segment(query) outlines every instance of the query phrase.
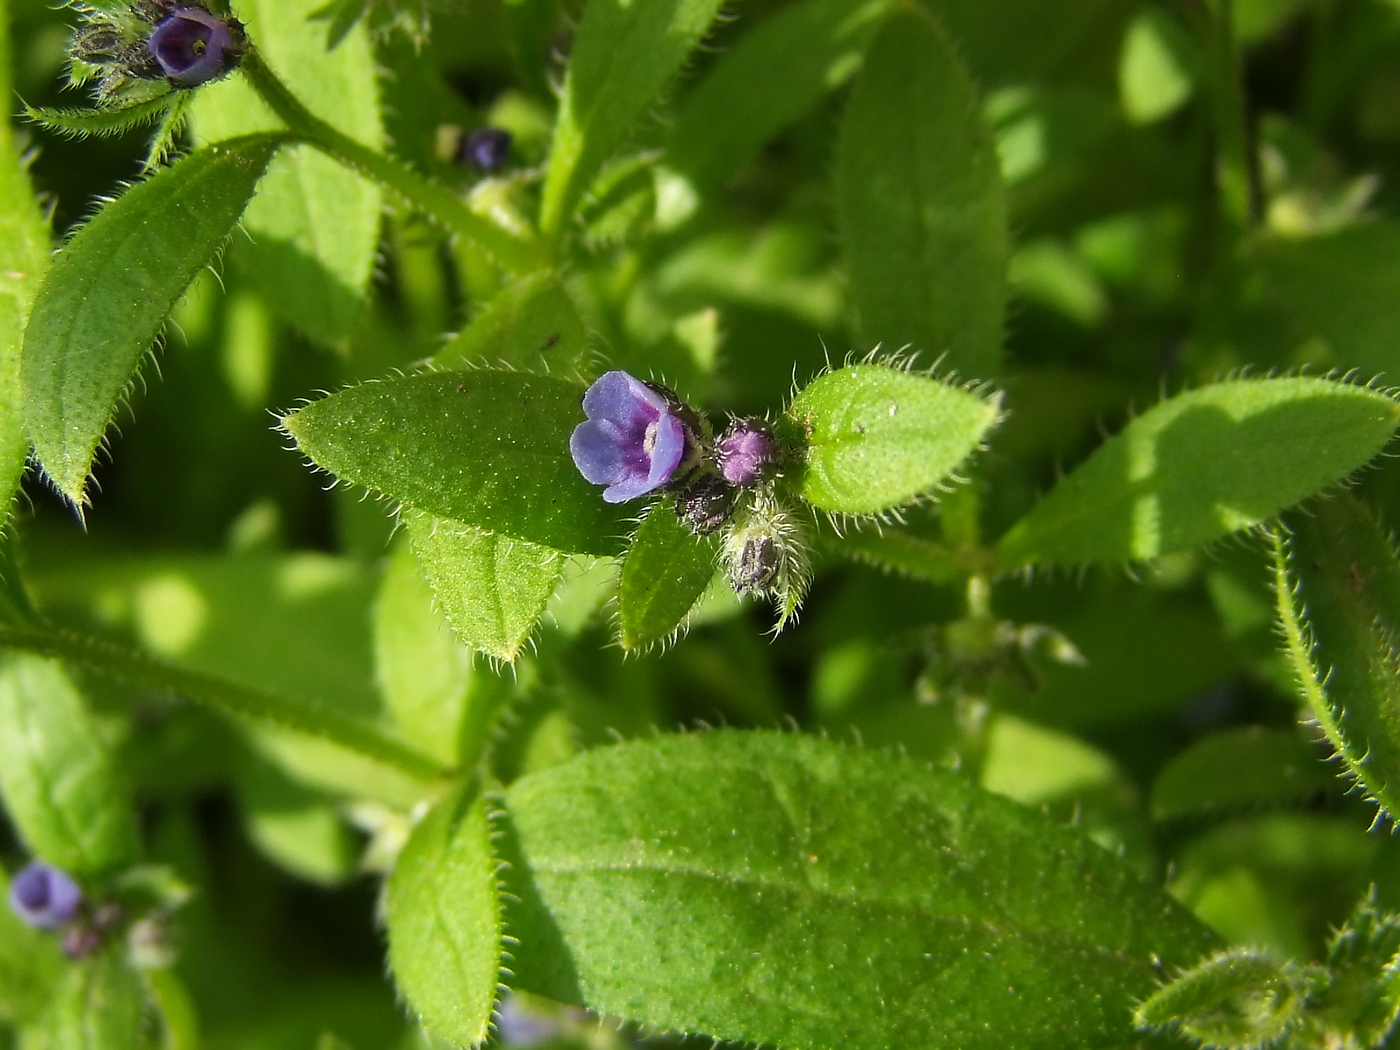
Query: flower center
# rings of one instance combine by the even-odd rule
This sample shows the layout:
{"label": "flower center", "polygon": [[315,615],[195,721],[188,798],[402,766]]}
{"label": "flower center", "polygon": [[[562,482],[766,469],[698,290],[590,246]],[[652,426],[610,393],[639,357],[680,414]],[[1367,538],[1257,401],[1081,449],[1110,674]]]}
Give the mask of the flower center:
{"label": "flower center", "polygon": [[654,455],[659,428],[660,418],[647,426],[644,436],[643,443],[643,449],[649,458]]}

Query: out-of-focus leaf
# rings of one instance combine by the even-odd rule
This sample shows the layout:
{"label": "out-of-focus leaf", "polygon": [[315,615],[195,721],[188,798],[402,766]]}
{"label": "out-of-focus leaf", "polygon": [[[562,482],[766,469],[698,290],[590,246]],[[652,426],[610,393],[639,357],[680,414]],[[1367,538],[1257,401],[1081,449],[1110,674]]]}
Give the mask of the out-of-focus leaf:
{"label": "out-of-focus leaf", "polygon": [[[20,384],[20,365],[24,326],[49,260],[50,236],[11,133],[8,121],[0,122],[0,507],[7,508],[23,474],[29,443]],[[7,21],[5,12],[0,9],[0,97],[11,99]]]}
{"label": "out-of-focus leaf", "polygon": [[1148,124],[1168,116],[1188,100],[1194,88],[1194,66],[1200,58],[1192,53],[1190,37],[1186,29],[1161,9],[1145,8],[1133,21],[1125,38],[1119,68],[1120,95],[1125,112],[1133,123]]}
{"label": "out-of-focus leaf", "polygon": [[1281,511],[1361,468],[1384,448],[1400,419],[1400,405],[1385,392],[1315,377],[1226,381],[1190,391],[1162,402],[1135,419],[1065,478],[1001,539],[1000,552],[1006,566],[1040,563],[1074,564],[1148,558],[1201,545],[1268,520]]}
{"label": "out-of-focus leaf", "polygon": [[463,331],[446,344],[434,358],[434,367],[449,370],[479,365],[494,366],[503,364],[525,368],[556,366],[566,371],[579,365],[588,349],[587,330],[564,284],[555,272],[544,272],[519,279],[497,294]]}
{"label": "out-of-focus leaf", "polygon": [[[336,346],[347,340],[361,312],[378,245],[382,194],[378,186],[309,146],[301,145],[285,151],[272,162],[242,221],[253,242],[239,247],[260,290],[289,320],[313,339]],[[324,23],[310,18],[323,5],[322,0],[244,0],[237,8],[262,56],[312,112],[367,147],[382,148],[384,137],[376,79],[376,63],[368,32],[362,24],[348,30],[333,51],[326,51]],[[244,79],[230,76],[197,93],[193,113],[198,140],[207,143],[282,126]]]}
{"label": "out-of-focus leaf", "polygon": [[835,183],[840,234],[862,335],[867,344],[921,352],[929,362],[945,354],[946,364],[968,378],[991,378],[999,370],[1006,298],[1005,275],[1009,251],[1006,209],[996,146],[973,83],[941,28],[923,11],[908,5],[889,16],[872,46],[845,115],[837,148]]}
{"label": "out-of-focus leaf", "polygon": [[570,762],[520,779],[506,792],[501,855],[508,861],[506,926],[521,942],[513,952],[513,985],[647,1024],[733,1039],[795,1047],[1057,1047],[1128,1040],[1132,999],[1149,991],[1169,966],[1191,960],[1211,943],[1205,931],[1097,846],[1038,815],[974,788],[959,776],[809,737],[723,732],[658,739],[590,751]]}
{"label": "out-of-focus leaf", "polygon": [[146,1046],[143,1029],[144,994],[139,976],[126,961],[124,952],[110,949],[93,958],[70,964],[42,1017],[22,1034],[22,1045],[28,1050],[141,1050]]}
{"label": "out-of-focus leaf", "polygon": [[489,532],[449,519],[406,508],[403,515],[412,549],[450,625],[465,644],[498,660],[510,662],[517,657],[535,629],[562,574],[565,559],[559,551],[524,540]]}
{"label": "out-of-focus leaf", "polygon": [[722,5],[721,0],[649,0],[644,4],[625,0],[593,0],[586,7],[573,44],[543,190],[541,227],[547,235],[558,235],[572,216],[577,200],[612,153],[622,145],[637,120],[651,106],[704,35]]}
{"label": "out-of-focus leaf", "polygon": [[819,377],[800,392],[787,409],[787,417],[799,426],[806,443],[806,464],[798,487],[801,495],[819,509],[835,513],[877,514],[929,493],[948,481],[1000,419],[999,398],[982,396],[923,375],[875,363],[846,367]]}
{"label": "out-of-focus leaf", "polygon": [[37,457],[51,481],[74,503],[83,503],[91,463],[116,406],[145,355],[159,335],[176,302],[216,252],[239,217],[272,156],[284,141],[280,136],[258,134],[203,149],[127,191],[86,223],[55,258],[34,301],[25,335],[21,370],[26,417]]}
{"label": "out-of-focus leaf", "polygon": [[1257,726],[1227,730],[1201,739],[1173,759],[1157,776],[1152,789],[1152,810],[1155,820],[1201,815],[1238,808],[1273,805],[1299,799],[1330,785],[1335,777],[1321,762],[1322,757],[1292,730],[1273,730]]}
{"label": "out-of-focus leaf", "polygon": [[996,87],[1040,83],[1062,76],[1071,77],[1087,72],[1075,65],[1087,43],[1104,37],[1115,44],[1121,37],[1121,26],[1131,14],[1132,8],[1105,0],[1084,0],[1069,7],[1054,0],[998,0],[993,16],[984,0],[921,0],[944,24],[978,82]]}
{"label": "out-of-focus leaf", "polygon": [[127,788],[94,719],[62,665],[44,658],[13,652],[0,656],[0,792],[12,821],[31,851],[51,864],[75,874],[96,874],[131,862],[137,850],[136,816]]}
{"label": "out-of-focus leaf", "polygon": [[501,902],[486,805],[474,783],[454,791],[428,814],[414,831],[400,857],[389,883],[384,909],[389,933],[389,963],[401,992],[429,1032],[457,1046],[476,1046],[486,1039],[503,967]]}
{"label": "out-of-focus leaf", "polygon": [[345,480],[364,485],[408,505],[485,530],[570,553],[616,554],[624,530],[622,509],[603,503],[598,490],[583,479],[568,452],[572,429],[583,420],[581,385],[564,379],[506,371],[472,370],[452,373],[429,373],[354,386],[283,417],[283,426],[318,466]]}
{"label": "out-of-focus leaf", "polygon": [[666,165],[699,190],[720,184],[749,159],[776,133],[803,114],[827,93],[839,87],[859,69],[867,46],[894,0],[804,0],[786,6],[745,34],[687,98],[668,144]]}
{"label": "out-of-focus leaf", "polygon": [[655,505],[642,523],[631,543],[622,566],[619,582],[618,609],[622,646],[627,651],[643,649],[666,640],[682,629],[689,614],[716,574],[716,545],[708,538],[695,536],[678,518],[668,501]]}
{"label": "out-of-focus leaf", "polygon": [[1394,626],[1400,610],[1400,569],[1395,548],[1368,508],[1349,495],[1339,495],[1288,517],[1274,537],[1275,589],[1287,656],[1303,700],[1343,762],[1348,775],[1364,786],[1370,797],[1390,814],[1400,813],[1400,661],[1400,639]]}
{"label": "out-of-focus leaf", "polygon": [[374,607],[375,673],[387,708],[404,738],[450,765],[457,761],[464,717],[475,678],[471,650],[456,637],[434,600],[433,593],[408,545],[400,544],[390,559]]}
{"label": "out-of-focus leaf", "polygon": [[355,837],[336,807],[321,794],[291,779],[275,766],[258,757],[250,757],[239,772],[237,787],[249,837],[263,853],[291,874],[316,884],[331,886],[344,882],[354,871],[356,856]]}
{"label": "out-of-focus leaf", "polygon": [[[0,907],[0,1023],[24,1024],[38,1016],[48,1001],[54,986],[63,971],[64,963],[54,938],[21,922],[9,907]],[[0,868],[0,900],[8,901],[10,889],[9,877]]]}

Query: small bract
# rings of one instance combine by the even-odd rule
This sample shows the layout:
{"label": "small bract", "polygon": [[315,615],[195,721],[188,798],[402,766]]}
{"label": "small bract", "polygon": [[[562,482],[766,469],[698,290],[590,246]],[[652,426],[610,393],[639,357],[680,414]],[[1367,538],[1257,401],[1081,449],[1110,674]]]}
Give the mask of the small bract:
{"label": "small bract", "polygon": [[625,502],[655,490],[669,482],[685,456],[688,443],[685,425],[675,408],[662,395],[628,373],[619,370],[606,373],[586,391],[582,404],[588,420],[576,427],[570,438],[570,450],[577,468],[590,483],[607,485],[602,498],[609,503]]}
{"label": "small bract", "polygon": [[195,87],[222,76],[231,70],[241,57],[243,49],[241,28],[237,22],[231,23],[200,7],[181,7],[158,23],[147,42],[147,47],[171,83],[184,87]]}
{"label": "small bract", "polygon": [[65,871],[35,860],[16,874],[11,885],[9,898],[11,908],[20,919],[31,926],[42,929],[56,929],[72,921],[78,913],[83,901],[82,891]]}

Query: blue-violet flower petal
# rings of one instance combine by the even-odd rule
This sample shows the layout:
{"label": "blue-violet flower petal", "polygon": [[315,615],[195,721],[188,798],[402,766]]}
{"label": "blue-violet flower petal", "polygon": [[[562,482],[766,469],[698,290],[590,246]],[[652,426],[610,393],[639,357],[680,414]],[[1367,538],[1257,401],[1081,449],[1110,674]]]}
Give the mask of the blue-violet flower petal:
{"label": "blue-violet flower petal", "polygon": [[15,875],[10,888],[9,903],[16,915],[27,924],[42,929],[54,929],[69,923],[77,914],[83,902],[82,892],[72,878],[64,871],[42,862],[37,861],[29,864]]}
{"label": "blue-violet flower petal", "polygon": [[599,378],[585,394],[583,404],[587,420],[574,429],[569,446],[576,466],[589,482],[608,486],[602,496],[608,503],[619,503],[639,497],[667,483],[683,459],[687,448],[686,428],[663,396],[624,371],[612,371]]}
{"label": "blue-violet flower petal", "polygon": [[186,7],[177,9],[158,24],[147,41],[147,47],[171,82],[186,87],[198,86],[225,74],[236,60],[238,52],[232,33],[224,20],[201,8]]}

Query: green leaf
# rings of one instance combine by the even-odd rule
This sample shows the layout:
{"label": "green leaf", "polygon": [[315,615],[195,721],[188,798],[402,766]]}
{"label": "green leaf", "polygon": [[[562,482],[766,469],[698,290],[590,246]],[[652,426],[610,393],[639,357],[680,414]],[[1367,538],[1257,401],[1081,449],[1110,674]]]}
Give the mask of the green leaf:
{"label": "green leaf", "polygon": [[401,543],[390,558],[374,608],[375,673],[387,709],[404,738],[450,766],[457,762],[463,723],[475,679],[472,652],[458,640],[434,601],[434,596],[408,543]]}
{"label": "green leaf", "polygon": [[1349,1040],[1360,1046],[1380,1050],[1400,1016],[1400,975],[1394,963],[1400,952],[1400,915],[1380,909],[1373,885],[1328,945],[1327,964],[1332,978],[1314,1009],[1329,1033],[1331,1043],[1345,1046]]}
{"label": "green leaf", "polygon": [[908,347],[931,358],[946,354],[946,365],[969,377],[991,377],[998,371],[1001,355],[1009,241],[1006,210],[994,137],[984,119],[976,89],[939,24],[919,8],[905,5],[886,21],[868,54],[844,118],[837,147],[835,179],[838,224],[863,339],[895,351]]}
{"label": "green leaf", "polygon": [[678,518],[670,501],[656,504],[643,521],[630,546],[622,566],[619,582],[618,605],[622,647],[628,651],[642,650],[675,636],[686,624],[688,616],[716,575],[716,545],[711,538],[695,536]]}
{"label": "green leaf", "polygon": [[314,463],[344,480],[369,487],[399,502],[489,531],[571,553],[616,555],[624,529],[624,511],[603,502],[597,488],[584,481],[571,459],[568,442],[573,428],[583,421],[581,384],[554,377],[493,370],[473,370],[450,373],[429,373],[354,386],[283,417],[283,426]]}
{"label": "green leaf", "polygon": [[113,105],[90,108],[70,108],[60,109],[27,107],[24,114],[28,119],[55,133],[74,137],[118,135],[144,124],[153,124],[164,118],[174,101],[170,92],[126,105]]}
{"label": "green leaf", "polygon": [[867,47],[894,0],[803,0],[782,8],[741,37],[686,99],[668,144],[666,166],[702,190],[720,184],[759,151],[763,144],[858,72]]}
{"label": "green leaf", "polygon": [[1394,546],[1369,510],[1350,495],[1338,495],[1285,518],[1286,530],[1274,534],[1275,593],[1287,658],[1303,699],[1348,771],[1390,815],[1400,814],[1400,652],[1400,639],[1394,626],[1400,609],[1400,566]]}
{"label": "green leaf", "polygon": [[494,296],[472,323],[449,342],[434,357],[434,367],[445,370],[504,364],[528,369],[553,365],[567,372],[580,364],[588,350],[587,330],[570,295],[558,275],[551,270],[521,278]]}
{"label": "green leaf", "polygon": [[1131,123],[1148,124],[1164,118],[1182,106],[1193,92],[1196,69],[1201,57],[1194,53],[1191,37],[1185,27],[1163,11],[1147,8],[1134,19],[1125,38],[1119,68],[1119,90],[1124,110]]}
{"label": "green leaf", "polygon": [[76,874],[100,873],[131,862],[137,850],[136,816],[126,786],[86,704],[61,664],[51,660],[13,652],[0,655],[0,791],[11,819],[32,853],[56,866]]}
{"label": "green leaf", "polygon": [[1400,403],[1378,390],[1324,379],[1298,378],[1224,381],[1165,400],[1134,420],[1074,470],[1001,539],[1000,552],[1005,565],[1092,563],[1147,558],[1196,547],[1271,519],[1281,511],[1356,471],[1383,450],[1400,419]]}
{"label": "green leaf", "polygon": [[[269,300],[295,325],[313,339],[334,346],[347,341],[361,313],[378,248],[382,194],[379,186],[306,144],[283,152],[271,165],[243,219],[252,243],[240,246],[248,270]],[[324,24],[311,18],[323,4],[322,0],[245,0],[237,8],[264,59],[314,114],[361,144],[381,150],[384,140],[374,55],[367,29],[362,25],[349,30],[332,52],[327,50]],[[231,77],[200,90],[195,101],[195,128],[200,141],[207,143],[283,126],[242,77]]]}
{"label": "green leaf", "polygon": [[1300,799],[1331,784],[1334,778],[1317,753],[1294,731],[1250,727],[1223,731],[1201,739],[1170,761],[1153,782],[1151,805],[1154,818],[1160,820],[1216,813],[1223,810],[1280,804]]}
{"label": "green leaf", "polygon": [[932,491],[949,480],[1000,419],[999,398],[981,396],[924,375],[879,364],[860,364],[824,374],[803,389],[788,407],[787,416],[801,426],[806,436],[807,458],[799,486],[800,495],[822,511],[850,514],[877,514],[897,507]]}
{"label": "green leaf", "polygon": [[249,838],[270,860],[297,877],[322,886],[340,885],[355,873],[358,841],[335,804],[323,795],[293,780],[269,761],[250,755],[238,772],[236,787]]}
{"label": "green leaf", "polygon": [[285,139],[261,134],[201,150],[129,190],[86,223],[55,258],[35,300],[23,345],[22,376],[26,415],[37,458],[56,487],[75,504],[83,503],[90,465],[115,408],[143,358],[157,338],[176,302],[214,255],[238,219],[270,159]]}
{"label": "green leaf", "polygon": [[805,736],[727,731],[622,744],[519,779],[507,790],[499,849],[508,863],[506,926],[516,938],[512,985],[643,1024],[801,1050],[843,1046],[853,1050],[1105,1046],[1130,1039],[1132,1005],[1169,967],[1193,959],[1211,944],[1211,935],[1124,865],[1075,833],[947,772]]}
{"label": "green leaf", "polygon": [[389,963],[400,991],[430,1033],[456,1046],[476,1046],[486,1038],[503,966],[503,934],[497,864],[491,851],[491,829],[484,800],[475,784],[467,784],[439,803],[413,831],[389,881],[384,907],[389,933]]}
{"label": "green leaf", "polygon": [[706,32],[722,5],[722,0],[592,0],[586,7],[573,44],[553,138],[543,194],[540,226],[547,236],[558,236],[571,217],[580,196],[607,159],[624,143],[634,124],[650,108]]}
{"label": "green leaf", "polygon": [[448,621],[463,643],[496,659],[512,663],[533,633],[563,572],[564,558],[560,551],[528,541],[484,531],[464,523],[406,508],[403,515],[413,551]]}
{"label": "green leaf", "polygon": [[143,1026],[144,994],[139,976],[126,962],[124,952],[108,949],[98,956],[69,966],[42,1018],[23,1034],[22,1044],[25,1050],[144,1050]]}
{"label": "green leaf", "polygon": [[1164,986],[1137,1008],[1136,1021],[1141,1028],[1177,1028],[1186,1036],[1222,1050],[1251,1050],[1272,1044],[1294,1030],[1302,1020],[1309,995],[1319,983],[1317,973],[1251,948],[1239,948],[1217,954]]}
{"label": "green leaf", "polygon": [[[28,1022],[40,1013],[49,999],[54,985],[65,967],[55,938],[23,923],[9,907],[0,907],[0,1024]],[[9,901],[10,881],[4,870],[0,867],[0,899]]]}
{"label": "green leaf", "polygon": [[[10,135],[8,122],[0,122],[0,513],[6,514],[24,471],[29,444],[20,385],[21,353],[24,327],[50,258],[50,233],[40,210],[26,172]],[[3,50],[3,13],[0,13],[0,50]]]}

